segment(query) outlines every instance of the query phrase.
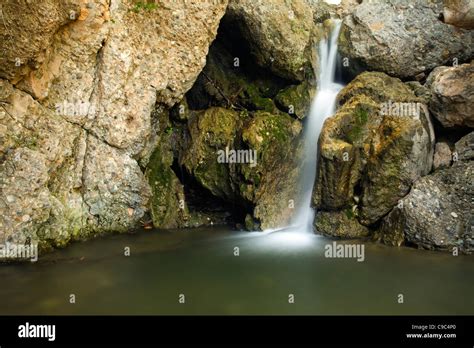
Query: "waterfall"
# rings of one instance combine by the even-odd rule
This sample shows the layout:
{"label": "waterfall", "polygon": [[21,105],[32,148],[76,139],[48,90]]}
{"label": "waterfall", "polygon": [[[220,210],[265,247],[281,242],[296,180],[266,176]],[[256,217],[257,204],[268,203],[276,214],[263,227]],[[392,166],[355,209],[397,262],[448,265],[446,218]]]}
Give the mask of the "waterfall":
{"label": "waterfall", "polygon": [[318,83],[316,96],[312,102],[304,133],[304,148],[302,168],[302,173],[300,179],[300,184],[301,196],[299,199],[298,210],[293,220],[291,225],[299,230],[312,231],[312,227],[314,216],[314,212],[311,206],[312,193],[316,175],[318,152],[318,142],[320,134],[324,121],[335,112],[335,103],[338,92],[344,87],[335,82],[335,78],[337,61],[337,41],[341,24],[340,20],[334,20],[334,25],[328,39],[322,39],[319,44],[319,60]]}

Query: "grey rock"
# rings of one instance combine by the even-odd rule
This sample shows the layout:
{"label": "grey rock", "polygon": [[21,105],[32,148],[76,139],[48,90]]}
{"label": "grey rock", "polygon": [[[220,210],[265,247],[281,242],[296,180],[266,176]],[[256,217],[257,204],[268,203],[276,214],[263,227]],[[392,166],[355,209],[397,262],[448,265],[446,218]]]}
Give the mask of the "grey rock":
{"label": "grey rock", "polygon": [[474,160],[474,132],[471,132],[463,137],[455,144],[455,148],[456,160],[464,161],[473,160]]}
{"label": "grey rock", "polygon": [[385,0],[383,1],[364,1],[348,16],[344,20],[339,40],[341,56],[350,58],[350,66],[352,70],[366,69],[386,72],[387,74],[403,78],[413,78],[443,64],[452,63],[455,57],[461,62],[472,58],[474,51],[474,36],[470,31],[457,28],[441,22],[438,18],[443,8],[441,0],[428,1],[422,0]]}
{"label": "grey rock", "polygon": [[474,161],[456,163],[450,168],[437,171],[433,174],[423,177],[414,184],[410,193],[404,198],[400,202],[383,221],[381,229],[385,238],[390,239],[395,235],[404,236],[405,240],[422,248],[431,249],[451,250],[456,247],[463,252],[472,252],[474,248],[474,183],[472,179],[474,175]]}

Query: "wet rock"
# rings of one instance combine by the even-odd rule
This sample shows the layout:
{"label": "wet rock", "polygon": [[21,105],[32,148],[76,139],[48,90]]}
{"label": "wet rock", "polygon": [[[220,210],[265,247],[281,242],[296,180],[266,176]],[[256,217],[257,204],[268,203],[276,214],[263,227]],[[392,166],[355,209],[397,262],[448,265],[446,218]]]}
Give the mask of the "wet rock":
{"label": "wet rock", "polygon": [[402,0],[388,0],[383,2],[375,1],[364,1],[348,16],[344,19],[339,40],[339,48],[342,56],[350,59],[350,69],[356,72],[363,69],[382,71],[390,75],[405,78],[415,77],[443,64],[452,63],[455,58],[461,62],[472,58],[474,51],[474,37],[471,32],[445,24],[438,19],[443,8],[441,0],[431,1],[417,0],[409,2]]}
{"label": "wet rock", "polygon": [[438,142],[435,146],[433,164],[433,170],[437,170],[436,169],[449,167],[451,165],[452,155],[450,147],[448,143],[444,142]]}
{"label": "wet rock", "polygon": [[278,107],[283,111],[295,116],[300,119],[302,119],[308,115],[311,105],[313,99],[315,94],[315,87],[307,82],[304,82],[298,85],[288,87],[280,91],[275,98],[275,102]]}
{"label": "wet rock", "polygon": [[296,209],[302,149],[299,135],[301,134],[302,128],[301,123],[285,114],[271,114],[264,112],[256,112],[249,124],[243,129],[242,136],[243,140],[248,147],[256,151],[258,159],[257,166],[241,165],[240,170],[244,179],[239,186],[240,195],[254,205],[254,216],[260,223],[260,229],[267,229],[283,227],[288,225]]}
{"label": "wet rock", "polygon": [[474,62],[470,64],[464,64],[454,67],[439,67],[433,70],[428,79],[426,85],[430,88],[432,96],[429,108],[433,116],[446,128],[459,127],[474,127]]}
{"label": "wet rock", "polygon": [[351,208],[348,208],[343,211],[325,211],[317,212],[314,224],[317,232],[329,236],[343,238],[347,239],[368,237],[369,233],[369,229],[365,225],[360,224]]}
{"label": "wet rock", "polygon": [[319,176],[313,198],[317,207],[324,210],[343,210],[357,203],[357,217],[362,224],[371,225],[387,214],[398,201],[408,193],[413,182],[430,172],[432,165],[434,142],[434,134],[431,123],[422,99],[416,96],[411,89],[399,80],[380,73],[365,73],[359,76],[341,91],[338,97],[340,106],[335,115],[325,121],[320,138]]}
{"label": "wet rock", "polygon": [[410,193],[404,198],[400,202],[383,221],[381,228],[385,241],[396,240],[400,241],[403,237],[408,242],[426,249],[452,250],[456,248],[461,251],[470,252],[474,251],[474,220],[473,216],[474,206],[474,185],[472,180],[474,173],[474,161],[455,163],[451,168],[439,170],[432,174],[419,179],[414,185]]}

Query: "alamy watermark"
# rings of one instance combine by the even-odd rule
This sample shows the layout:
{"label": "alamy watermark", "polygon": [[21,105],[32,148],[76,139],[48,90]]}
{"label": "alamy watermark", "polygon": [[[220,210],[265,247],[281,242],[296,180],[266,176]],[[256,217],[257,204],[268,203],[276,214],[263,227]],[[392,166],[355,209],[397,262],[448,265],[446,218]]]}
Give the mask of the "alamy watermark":
{"label": "alamy watermark", "polygon": [[358,262],[363,262],[365,259],[365,244],[339,244],[333,241],[333,243],[325,245],[325,258],[356,258]]}
{"label": "alamy watermark", "polygon": [[238,150],[230,149],[226,146],[225,150],[218,150],[217,153],[218,157],[217,159],[218,163],[230,163],[228,164],[234,163],[249,164],[253,169],[257,164],[257,150]]}
{"label": "alamy watermark", "polygon": [[8,242],[4,244],[0,244],[0,261],[11,260],[29,260],[32,262],[36,262],[38,259],[38,243],[31,243],[30,245],[18,244],[10,243]]}
{"label": "alamy watermark", "polygon": [[80,117],[84,117],[90,114],[95,114],[95,106],[89,102],[80,101],[74,102],[69,102],[65,100],[61,103],[56,103],[55,105],[56,113],[60,115],[75,117],[79,116]]}
{"label": "alamy watermark", "polygon": [[404,117],[411,116],[415,116],[419,117],[422,109],[427,115],[427,107],[425,104],[417,102],[418,103],[410,102],[395,102],[391,100],[380,104],[380,115],[385,116],[400,116]]}

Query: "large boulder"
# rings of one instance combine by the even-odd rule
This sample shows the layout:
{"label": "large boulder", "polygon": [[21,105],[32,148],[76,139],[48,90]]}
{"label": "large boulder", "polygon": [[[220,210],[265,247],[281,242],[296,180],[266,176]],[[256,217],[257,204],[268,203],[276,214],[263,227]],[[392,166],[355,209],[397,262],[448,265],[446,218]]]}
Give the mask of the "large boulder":
{"label": "large boulder", "polygon": [[189,139],[180,160],[180,164],[205,188],[209,190],[213,195],[225,199],[232,200],[236,198],[231,172],[235,170],[235,163],[218,162],[219,156],[219,151],[233,150],[237,148],[237,133],[241,127],[242,121],[238,112],[220,107],[214,107],[194,113],[190,118],[188,122]]}
{"label": "large boulder", "polygon": [[436,67],[428,77],[426,85],[431,90],[431,100],[429,104],[429,109],[432,114],[445,128],[462,127],[467,127],[474,128],[474,61],[469,64],[464,64],[453,67]]}
{"label": "large boulder", "polygon": [[461,251],[470,252],[474,251],[474,184],[472,179],[474,175],[474,161],[464,162],[460,161],[450,168],[437,171],[433,174],[424,177],[417,181],[408,195],[404,197],[383,221],[381,226],[382,240],[389,244],[400,245],[405,241],[426,249],[452,250],[456,248]]}
{"label": "large boulder", "polygon": [[[135,1],[111,1],[103,0],[81,1],[53,1],[29,2],[9,0],[2,7],[0,37],[6,44],[2,46],[0,70],[0,181],[2,185],[0,243],[8,240],[20,243],[39,242],[42,250],[63,246],[71,240],[88,238],[97,233],[130,230],[143,222],[150,208],[150,175],[144,176],[145,168],[165,139],[158,134],[154,112],[158,105],[169,109],[190,89],[205,64],[209,46],[216,36],[218,26],[228,1],[188,2],[162,1],[155,6],[141,6]],[[179,194],[179,186],[175,180],[173,185],[160,186],[160,190],[170,190],[165,196]],[[156,221],[167,222],[166,212],[154,208]],[[170,173],[170,161],[158,156],[164,172]],[[159,191],[155,185],[152,193]]]}
{"label": "large boulder", "polygon": [[298,186],[302,156],[302,144],[299,136],[302,130],[301,123],[287,115],[278,113],[272,114],[260,111],[255,113],[250,122],[243,128],[242,135],[245,146],[255,150],[258,158],[257,166],[244,165],[239,167],[244,179],[239,186],[241,196],[250,201],[254,209],[253,214],[263,230],[283,227],[288,225],[297,207]]}
{"label": "large boulder", "polygon": [[461,62],[472,58],[474,54],[474,36],[470,31],[462,29],[443,23],[438,18],[443,9],[441,0],[430,1],[416,0],[409,2],[402,0],[388,0],[384,1],[364,1],[348,16],[344,18],[339,41],[339,48],[342,56],[350,59],[350,69],[357,71],[364,69],[382,71],[390,75],[405,78],[415,77],[440,65],[453,63],[453,58]]}
{"label": "large boulder", "polygon": [[338,98],[340,106],[335,115],[325,121],[320,138],[319,174],[314,195],[315,206],[324,211],[334,211],[350,209],[359,222],[367,226],[374,224],[387,214],[398,201],[408,193],[413,182],[430,171],[432,166],[434,143],[434,133],[427,110],[422,99],[416,96],[410,88],[398,79],[390,77],[382,73],[365,73],[360,75],[340,92]]}
{"label": "large boulder", "polygon": [[225,20],[230,22],[232,26],[239,28],[247,42],[249,42],[252,54],[259,65],[270,68],[275,74],[288,79],[302,81],[307,75],[312,73],[311,53],[313,49],[312,34],[314,29],[313,12],[310,5],[304,0],[287,1],[283,0],[230,0]]}

